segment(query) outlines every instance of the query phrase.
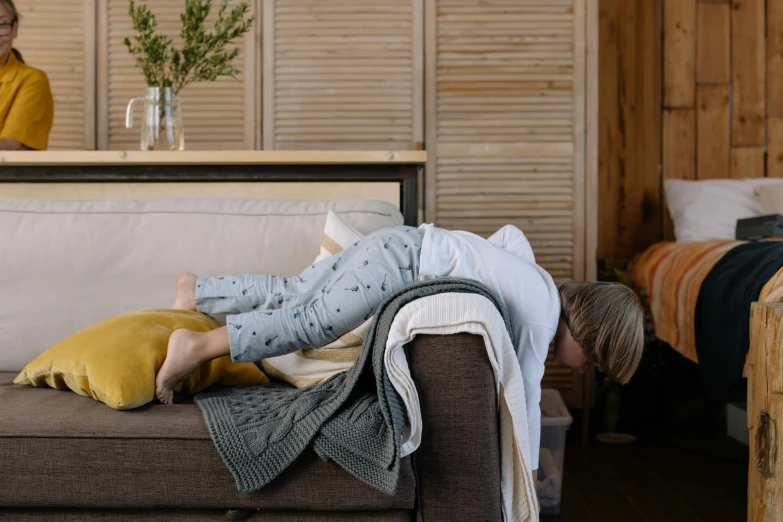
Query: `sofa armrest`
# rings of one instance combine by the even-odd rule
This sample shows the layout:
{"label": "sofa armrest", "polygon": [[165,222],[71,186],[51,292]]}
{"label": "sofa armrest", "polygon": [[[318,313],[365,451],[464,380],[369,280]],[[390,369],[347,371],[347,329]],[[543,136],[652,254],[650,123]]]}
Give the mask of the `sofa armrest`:
{"label": "sofa armrest", "polygon": [[423,422],[421,446],[413,455],[417,482],[417,520],[423,522],[465,520],[501,520],[500,463],[499,432],[494,377],[483,340],[480,336],[468,334],[418,336],[406,347],[412,376],[418,391]]}

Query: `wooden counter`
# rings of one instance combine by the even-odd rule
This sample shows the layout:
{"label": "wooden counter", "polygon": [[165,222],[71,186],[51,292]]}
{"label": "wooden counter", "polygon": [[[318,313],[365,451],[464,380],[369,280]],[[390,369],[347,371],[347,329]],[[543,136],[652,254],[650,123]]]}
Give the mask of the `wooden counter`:
{"label": "wooden counter", "polygon": [[426,162],[427,154],[423,151],[158,151],[154,152],[134,151],[0,151],[0,166],[60,166],[75,165],[79,166],[154,165],[297,165],[416,164],[421,165]]}
{"label": "wooden counter", "polygon": [[0,183],[21,183],[208,182],[212,183],[241,182],[391,182],[400,184],[400,208],[406,224],[414,226],[418,223],[418,192],[420,171],[426,161],[426,152],[418,151],[174,151],[170,152],[116,151],[0,151]]}

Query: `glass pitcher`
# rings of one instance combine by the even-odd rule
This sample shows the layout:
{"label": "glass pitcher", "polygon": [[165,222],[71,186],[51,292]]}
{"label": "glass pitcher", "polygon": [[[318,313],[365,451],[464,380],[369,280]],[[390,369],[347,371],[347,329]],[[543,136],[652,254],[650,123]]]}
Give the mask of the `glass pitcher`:
{"label": "glass pitcher", "polygon": [[126,128],[133,128],[133,122],[132,110],[135,102],[144,101],[140,148],[145,151],[162,150],[184,150],[184,132],[179,100],[172,88],[149,87],[145,97],[137,97],[130,100],[126,110]]}

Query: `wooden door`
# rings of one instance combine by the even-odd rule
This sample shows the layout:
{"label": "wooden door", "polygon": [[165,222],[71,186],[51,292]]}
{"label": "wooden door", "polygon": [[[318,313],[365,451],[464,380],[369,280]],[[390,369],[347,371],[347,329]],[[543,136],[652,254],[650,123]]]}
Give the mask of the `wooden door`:
{"label": "wooden door", "polygon": [[95,85],[95,62],[93,53],[95,46],[95,0],[26,0],[16,3],[20,16],[19,36],[14,45],[20,50],[26,63],[45,72],[49,78],[55,105],[55,115],[53,127],[49,139],[49,149],[92,149],[95,145]]}
{"label": "wooden door", "polygon": [[[586,154],[588,138],[594,151],[594,131],[587,135],[587,101],[597,94],[588,81],[588,65],[595,61],[595,40],[597,36],[597,7],[594,1],[570,0],[426,0],[426,148],[429,156],[426,171],[426,220],[451,229],[468,230],[487,237],[508,222],[524,231],[533,247],[538,263],[558,281],[583,280],[594,277],[595,156]],[[549,359],[543,386],[559,388],[573,405],[581,399],[581,381],[569,370]],[[594,100],[589,110],[596,111]]]}
{"label": "wooden door", "polygon": [[[242,52],[235,62],[242,72],[237,78],[222,78],[214,82],[192,84],[184,90],[181,101],[184,124],[186,148],[190,150],[221,150],[254,149],[256,144],[255,40],[257,32],[254,30],[236,44]],[[128,0],[99,0],[97,56],[99,96],[98,103],[98,141],[101,149],[135,150],[139,148],[140,128],[125,129],[126,106],[131,98],[144,95],[146,87],[143,76],[123,42],[126,37],[133,37],[134,33],[128,13]],[[157,0],[147,3],[151,11],[156,14],[161,32],[173,38],[175,45],[180,45],[181,15],[185,3],[181,0]],[[218,2],[214,2],[212,16],[216,16]]]}
{"label": "wooden door", "polygon": [[407,150],[420,148],[423,136],[423,0],[388,1],[383,0],[263,0],[263,149],[336,149]]}

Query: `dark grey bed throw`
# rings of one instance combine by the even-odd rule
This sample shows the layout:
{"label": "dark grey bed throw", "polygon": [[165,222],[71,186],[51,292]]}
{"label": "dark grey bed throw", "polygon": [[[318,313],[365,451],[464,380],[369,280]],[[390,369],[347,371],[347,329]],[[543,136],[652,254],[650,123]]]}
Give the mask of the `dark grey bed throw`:
{"label": "dark grey bed throw", "polygon": [[379,306],[356,363],[350,370],[336,375],[320,383],[301,389],[271,385],[263,385],[241,388],[229,388],[197,395],[195,401],[201,409],[216,447],[234,477],[240,492],[255,491],[265,486],[289,466],[311,442],[321,458],[330,459],[364,482],[387,494],[395,493],[399,475],[400,442],[405,420],[404,404],[386,375],[384,364],[385,345],[394,317],[402,307],[416,299],[440,293],[475,293],[489,298],[500,311],[512,337],[512,328],[507,311],[501,301],[483,284],[470,280],[445,278],[415,283],[394,294]]}

